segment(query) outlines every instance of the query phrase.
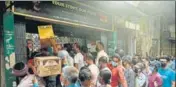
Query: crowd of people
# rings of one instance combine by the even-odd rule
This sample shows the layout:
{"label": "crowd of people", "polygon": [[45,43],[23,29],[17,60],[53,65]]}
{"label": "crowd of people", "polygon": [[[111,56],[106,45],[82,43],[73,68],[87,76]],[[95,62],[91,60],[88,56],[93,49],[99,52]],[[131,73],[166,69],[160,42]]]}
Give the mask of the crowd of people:
{"label": "crowd of people", "polygon": [[[63,48],[59,44],[53,48],[55,48],[54,52],[50,48],[52,47],[45,47],[41,49],[39,53],[36,53],[32,54],[32,40],[28,40],[27,42],[28,46],[27,47],[28,63],[26,64],[21,62],[16,64],[13,69],[13,74],[19,78],[20,78],[19,82],[17,87],[175,87],[175,71],[176,71],[175,67],[176,58],[174,57],[169,56],[155,57],[148,57],[144,58],[136,55],[132,57],[133,56],[125,55],[123,51],[124,50],[117,50],[113,56],[108,56],[104,49],[104,45],[100,42],[96,44],[97,55],[95,56],[86,50],[82,50],[78,43],[74,43],[72,48],[73,48],[75,55],[71,56],[70,52],[66,51],[68,50]],[[37,56],[47,56],[54,55],[59,57],[57,58],[61,58],[62,62],[62,73],[58,75],[50,76],[41,78],[36,75],[35,71],[30,63],[31,63],[31,55],[33,55]]]}

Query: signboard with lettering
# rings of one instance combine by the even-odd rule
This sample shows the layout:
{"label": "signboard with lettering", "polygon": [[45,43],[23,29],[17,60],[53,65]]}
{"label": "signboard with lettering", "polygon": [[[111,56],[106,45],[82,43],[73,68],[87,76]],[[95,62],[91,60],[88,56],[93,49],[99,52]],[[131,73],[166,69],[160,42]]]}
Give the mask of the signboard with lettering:
{"label": "signboard with lettering", "polygon": [[14,66],[16,58],[15,60],[15,45],[14,30],[14,16],[12,12],[6,12],[3,16],[3,29],[4,27],[3,31],[4,35],[3,33],[4,42],[3,40],[4,44],[4,58],[5,56],[4,60],[5,68],[4,67],[5,71],[5,79],[6,77],[5,81],[6,87],[12,87],[12,86],[16,79],[15,80],[15,76],[13,76],[11,72],[12,72],[12,67]]}
{"label": "signboard with lettering", "polygon": [[14,12],[16,13],[20,13],[34,16],[46,18],[62,21],[62,22],[72,24],[72,23],[76,24],[80,26],[88,27],[97,29],[108,30],[108,31],[112,30],[112,15],[104,12],[98,11],[93,8],[91,8],[76,2],[66,1],[43,1],[41,2],[37,1],[25,2],[21,1],[19,2],[15,2],[15,7]]}

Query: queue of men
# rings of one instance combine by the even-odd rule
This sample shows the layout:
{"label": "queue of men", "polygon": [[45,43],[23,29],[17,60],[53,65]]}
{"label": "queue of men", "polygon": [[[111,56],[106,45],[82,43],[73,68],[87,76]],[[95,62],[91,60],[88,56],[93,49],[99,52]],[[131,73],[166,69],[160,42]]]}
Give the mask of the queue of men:
{"label": "queue of men", "polygon": [[[125,53],[121,50],[117,51],[116,52],[112,57],[108,56],[104,49],[103,43],[99,42],[96,46],[97,52],[97,56],[93,56],[90,52],[86,51],[82,51],[81,48],[78,43],[73,44],[73,48],[75,52],[75,56],[73,57],[69,55],[71,54],[64,49],[63,48],[62,50],[60,45],[57,46],[58,51],[55,53],[51,51],[49,51],[49,47],[40,49],[40,53],[36,53],[35,56],[44,56],[55,55],[62,59],[62,73],[58,75],[41,78],[35,75],[35,71],[29,72],[30,70],[27,68],[33,68],[28,65],[23,63],[18,63],[14,66],[13,73],[16,76],[20,78],[19,82],[17,87],[175,87],[175,63],[176,59],[174,57],[172,58],[168,56],[164,56],[159,58],[141,58],[137,56],[132,57],[124,54]],[[30,58],[32,50],[31,48],[32,44],[32,40],[28,40],[27,42],[28,46],[28,58]]]}

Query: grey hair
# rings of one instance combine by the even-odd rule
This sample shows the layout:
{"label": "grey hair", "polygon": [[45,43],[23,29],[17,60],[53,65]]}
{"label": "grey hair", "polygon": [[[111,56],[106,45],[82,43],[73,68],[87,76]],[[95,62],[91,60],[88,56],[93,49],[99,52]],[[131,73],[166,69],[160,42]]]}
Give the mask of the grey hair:
{"label": "grey hair", "polygon": [[64,79],[68,80],[70,83],[76,83],[76,82],[78,79],[79,72],[78,71],[75,67],[71,66],[65,66],[63,69],[63,75]]}
{"label": "grey hair", "polygon": [[63,58],[64,57],[68,57],[66,58],[70,57],[69,53],[65,50],[61,50],[60,52],[59,50],[58,57]]}
{"label": "grey hair", "polygon": [[126,57],[125,55],[122,59],[123,61],[127,60],[131,62],[132,60],[132,56],[128,55]]}

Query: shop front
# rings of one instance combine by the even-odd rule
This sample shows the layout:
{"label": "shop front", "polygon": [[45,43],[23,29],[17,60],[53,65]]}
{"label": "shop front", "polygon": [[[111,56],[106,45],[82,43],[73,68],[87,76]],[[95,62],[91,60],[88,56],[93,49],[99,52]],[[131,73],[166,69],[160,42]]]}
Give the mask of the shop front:
{"label": "shop front", "polygon": [[[12,27],[11,29],[15,32],[13,33],[14,37],[14,47],[12,51],[15,53],[15,58],[14,56],[12,60],[9,61],[14,61],[12,65],[16,62],[25,62],[27,61],[26,56],[26,39],[32,39],[34,42],[34,47],[36,50],[40,48],[40,42],[38,32],[38,26],[52,25],[54,33],[57,39],[57,41],[65,47],[69,47],[72,44],[76,42],[80,44],[80,45],[84,47],[88,47],[90,52],[95,52],[95,44],[98,40],[99,41],[103,42],[105,45],[105,49],[107,49],[107,45],[109,40],[113,40],[111,36],[112,36],[113,26],[113,16],[110,14],[102,12],[83,4],[76,2],[61,1],[57,1],[31,2],[26,2],[20,1],[22,2],[14,2],[14,6],[12,10],[12,17],[11,15],[13,21],[9,22],[14,26],[14,30]],[[11,65],[8,69],[6,67],[6,83],[6,87],[10,87],[15,84],[15,79],[11,74],[11,67],[12,69]]]}
{"label": "shop front", "polygon": [[[111,19],[113,19],[112,15],[104,12],[98,11],[94,8],[91,8],[86,5],[82,4],[78,2],[60,1],[48,1],[46,2],[15,2],[14,8],[13,11],[15,15],[20,17],[22,18],[16,18],[15,20],[17,27],[16,31],[17,30],[19,29],[18,25],[19,26],[23,27],[26,32],[31,33],[29,32],[38,34],[38,30],[37,27],[41,25],[52,25],[55,34],[58,38],[62,44],[77,42],[84,46],[93,41],[93,42],[100,41],[104,42],[105,46],[105,49],[107,49],[107,34],[109,34],[109,32],[113,31],[113,25],[112,27],[113,20]],[[21,37],[22,35],[17,34]],[[22,22],[21,20],[23,20],[23,24]],[[38,42],[35,43],[38,44]],[[17,24],[20,23],[22,24]]]}

